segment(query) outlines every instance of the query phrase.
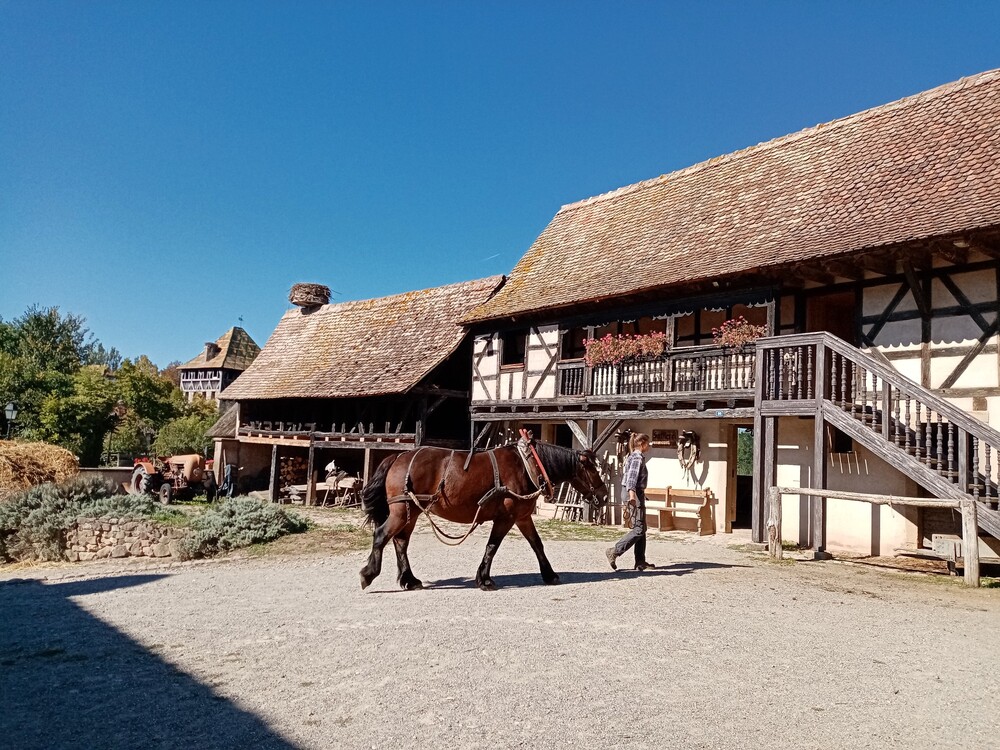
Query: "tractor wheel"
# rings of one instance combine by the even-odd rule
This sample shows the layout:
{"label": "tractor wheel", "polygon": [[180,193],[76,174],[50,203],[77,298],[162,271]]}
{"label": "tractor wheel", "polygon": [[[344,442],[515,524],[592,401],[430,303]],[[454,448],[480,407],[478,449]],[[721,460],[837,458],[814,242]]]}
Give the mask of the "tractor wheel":
{"label": "tractor wheel", "polygon": [[140,465],[134,468],[129,485],[129,494],[136,495],[146,494],[149,490],[151,477],[147,472],[144,467]]}
{"label": "tractor wheel", "polygon": [[170,505],[173,499],[173,486],[169,483],[165,483],[160,487],[159,494],[160,502],[164,505]]}

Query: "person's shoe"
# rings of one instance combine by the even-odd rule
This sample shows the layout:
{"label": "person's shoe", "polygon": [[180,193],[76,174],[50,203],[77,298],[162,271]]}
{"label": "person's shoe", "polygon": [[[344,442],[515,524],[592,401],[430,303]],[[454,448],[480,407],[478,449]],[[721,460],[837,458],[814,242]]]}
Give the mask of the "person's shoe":
{"label": "person's shoe", "polygon": [[649,569],[655,569],[655,564],[648,562],[643,562],[635,564],[635,570],[642,571]]}
{"label": "person's shoe", "polygon": [[617,557],[614,546],[606,549],[606,556],[612,569],[617,571],[616,558]]}

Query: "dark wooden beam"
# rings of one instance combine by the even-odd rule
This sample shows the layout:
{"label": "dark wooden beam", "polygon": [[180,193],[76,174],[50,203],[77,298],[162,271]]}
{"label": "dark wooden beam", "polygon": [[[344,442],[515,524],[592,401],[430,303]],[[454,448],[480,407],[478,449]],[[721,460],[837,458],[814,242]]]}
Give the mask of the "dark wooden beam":
{"label": "dark wooden beam", "polygon": [[833,275],[815,266],[806,264],[796,264],[791,267],[790,271],[793,277],[797,277],[807,281],[812,281],[824,285],[830,285],[834,283],[835,279]]}
{"label": "dark wooden beam", "polygon": [[821,264],[822,269],[834,276],[859,281],[864,279],[864,269],[859,265],[848,262],[840,261],[827,261]]}
{"label": "dark wooden beam", "polygon": [[866,270],[885,276],[893,275],[896,270],[896,266],[895,262],[891,257],[887,257],[883,254],[868,254],[857,257],[856,261],[860,266]]}

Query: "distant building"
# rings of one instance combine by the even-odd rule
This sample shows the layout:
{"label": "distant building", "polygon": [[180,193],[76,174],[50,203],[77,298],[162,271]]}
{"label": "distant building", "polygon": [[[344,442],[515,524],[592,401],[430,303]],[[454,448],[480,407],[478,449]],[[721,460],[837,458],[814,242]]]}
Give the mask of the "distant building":
{"label": "distant building", "polygon": [[233,327],[214,342],[206,342],[204,351],[188,362],[179,367],[181,374],[181,388],[185,395],[186,400],[191,401],[199,395],[208,400],[218,401],[219,393],[233,382],[242,372],[248,368],[260,352],[260,348],[245,330],[239,327]]}

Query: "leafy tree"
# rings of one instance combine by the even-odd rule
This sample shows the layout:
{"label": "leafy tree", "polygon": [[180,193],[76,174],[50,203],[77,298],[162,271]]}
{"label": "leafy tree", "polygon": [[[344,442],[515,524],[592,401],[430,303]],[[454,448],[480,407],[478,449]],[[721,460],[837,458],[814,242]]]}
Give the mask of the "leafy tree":
{"label": "leafy tree", "polygon": [[14,333],[14,352],[16,356],[40,370],[51,370],[72,375],[86,361],[88,353],[95,344],[82,316],[71,314],[62,315],[57,307],[41,308],[36,305],[29,308],[23,315],[12,322]]}
{"label": "leafy tree", "polygon": [[74,452],[80,459],[82,465],[96,465],[102,452],[104,437],[114,424],[113,408],[116,403],[115,384],[106,377],[102,366],[86,366],[71,377],[71,391],[66,397],[58,393],[50,393],[42,402],[38,417],[37,434],[42,440],[60,445]]}
{"label": "leafy tree", "polygon": [[210,415],[194,413],[190,413],[168,423],[160,431],[153,444],[154,451],[157,455],[164,456],[197,453],[204,454],[212,445],[212,439],[205,436],[206,432],[216,422],[217,416],[214,412]]}

